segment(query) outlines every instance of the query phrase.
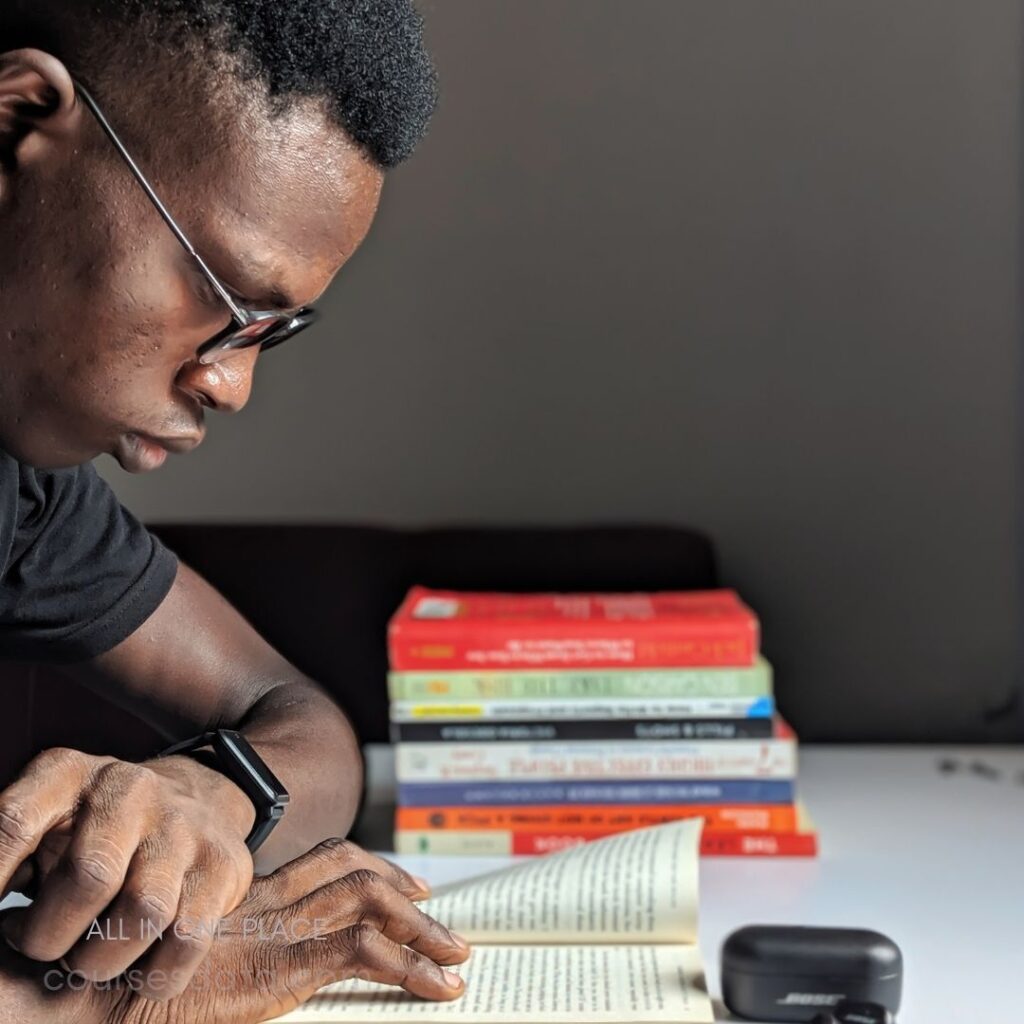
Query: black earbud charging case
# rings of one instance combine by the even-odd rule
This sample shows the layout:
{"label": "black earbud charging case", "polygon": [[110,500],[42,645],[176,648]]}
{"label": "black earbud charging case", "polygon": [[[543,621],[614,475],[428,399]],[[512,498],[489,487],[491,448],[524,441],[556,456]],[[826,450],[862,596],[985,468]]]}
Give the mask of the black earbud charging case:
{"label": "black earbud charging case", "polygon": [[902,955],[894,942],[881,934],[865,930],[785,926],[749,926],[731,934],[722,945],[721,974],[724,1003],[734,1015],[754,1020],[777,1022],[809,1022],[843,1000],[877,1003],[896,1013],[901,1000],[903,970]]}

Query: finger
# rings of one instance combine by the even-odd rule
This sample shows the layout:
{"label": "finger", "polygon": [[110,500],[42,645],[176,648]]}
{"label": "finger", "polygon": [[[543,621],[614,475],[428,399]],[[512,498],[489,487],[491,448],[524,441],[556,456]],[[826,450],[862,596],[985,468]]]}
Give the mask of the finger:
{"label": "finger", "polygon": [[227,915],[232,896],[231,885],[226,885],[220,870],[208,868],[202,871],[190,871],[185,877],[176,917],[171,926],[140,963],[138,993],[141,998],[164,1002],[181,995],[209,954],[218,935],[222,919]]}
{"label": "finger", "polygon": [[[91,932],[97,937],[97,919],[120,891],[132,860],[147,828],[147,794],[137,789],[135,766],[115,763],[100,769],[100,775],[82,803],[76,816],[74,833],[56,868],[41,884],[34,904],[23,920],[21,932],[17,939],[25,956],[44,962],[51,962],[65,956],[81,938]],[[175,851],[184,871],[188,851]],[[118,936],[108,937],[109,955],[114,953],[113,942],[121,942]]]}
{"label": "finger", "polygon": [[29,899],[35,899],[42,884],[54,869],[63,855],[71,838],[70,823],[65,828],[53,828],[44,837],[35,853],[17,869],[6,890],[0,893],[0,898],[5,898],[12,893],[18,893]]}
{"label": "finger", "polygon": [[282,925],[293,940],[333,933],[363,922],[371,924],[387,938],[397,944],[406,946],[440,964],[454,964],[464,962],[471,953],[468,944],[442,924],[426,914],[382,877],[371,870],[359,870],[329,884],[303,898],[282,914]]}
{"label": "finger", "polygon": [[368,853],[355,844],[339,838],[333,838],[325,841],[303,856],[285,865],[272,874],[256,881],[253,888],[254,895],[260,903],[271,909],[283,909],[290,906],[308,894],[339,878],[359,870],[371,870],[384,878],[398,891],[410,899],[424,899],[430,894],[427,885],[392,863]]}
{"label": "finger", "polygon": [[32,860],[35,867],[37,887],[41,886],[57,867],[64,856],[68,847],[74,836],[74,819],[70,818],[51,829],[43,838]]}
{"label": "finger", "polygon": [[333,981],[353,978],[398,987],[420,998],[435,1001],[451,1001],[464,992],[464,982],[458,974],[444,969],[426,957],[407,947],[393,942],[367,922],[335,933],[323,940],[310,940],[292,947],[291,963],[298,965],[310,965],[311,973],[308,979],[298,979],[314,986],[307,997],[311,996],[318,988]]}
{"label": "finger", "polygon": [[7,889],[18,867],[36,851],[47,832],[72,813],[98,759],[70,750],[59,748],[44,752],[32,760],[15,782],[0,793],[0,891]]}
{"label": "finger", "polygon": [[[68,966],[91,981],[104,982],[117,977],[146,953],[161,938],[177,917],[184,879],[184,870],[172,859],[159,839],[151,837],[143,840],[130,864],[120,891],[109,908],[99,921],[99,937],[81,939],[64,958]],[[108,941],[107,937],[112,937],[118,941]]]}

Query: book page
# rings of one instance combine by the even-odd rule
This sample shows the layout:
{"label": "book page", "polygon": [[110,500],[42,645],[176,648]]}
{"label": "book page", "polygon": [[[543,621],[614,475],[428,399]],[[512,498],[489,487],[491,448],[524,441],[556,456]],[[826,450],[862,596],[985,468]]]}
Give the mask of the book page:
{"label": "book page", "polygon": [[658,1024],[671,1021],[677,1024],[712,1024],[714,1017],[711,1003],[705,989],[699,952],[695,946],[668,945],[504,946],[479,946],[467,963],[450,969],[466,978],[466,994],[454,1002],[436,1003],[419,1000],[395,988],[355,980],[328,986],[297,1010],[276,1019],[272,1024],[354,1024],[377,1021],[494,1022],[601,1024]]}
{"label": "book page", "polygon": [[607,943],[696,942],[698,910],[698,849],[703,820],[693,819],[626,832],[443,887],[420,906],[424,911],[475,943]]}

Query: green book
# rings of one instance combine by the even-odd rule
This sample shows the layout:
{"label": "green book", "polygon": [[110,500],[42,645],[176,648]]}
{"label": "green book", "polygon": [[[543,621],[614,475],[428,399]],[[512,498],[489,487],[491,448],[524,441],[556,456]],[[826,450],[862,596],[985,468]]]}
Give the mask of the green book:
{"label": "green book", "polygon": [[454,670],[390,672],[388,681],[391,700],[426,702],[497,700],[628,698],[756,698],[770,696],[773,691],[772,668],[760,655],[754,665],[745,667],[609,670],[598,669],[501,671]]}

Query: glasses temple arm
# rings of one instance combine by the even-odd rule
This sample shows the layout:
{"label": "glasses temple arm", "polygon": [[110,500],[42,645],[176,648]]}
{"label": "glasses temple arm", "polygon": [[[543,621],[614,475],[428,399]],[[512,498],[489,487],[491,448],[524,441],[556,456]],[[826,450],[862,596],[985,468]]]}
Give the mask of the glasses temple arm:
{"label": "glasses temple arm", "polygon": [[210,269],[160,199],[90,94],[80,83],[75,81],[75,89],[130,169],[133,175],[174,235],[196,263],[203,274],[234,315],[244,324],[249,319],[242,311],[224,286]]}

